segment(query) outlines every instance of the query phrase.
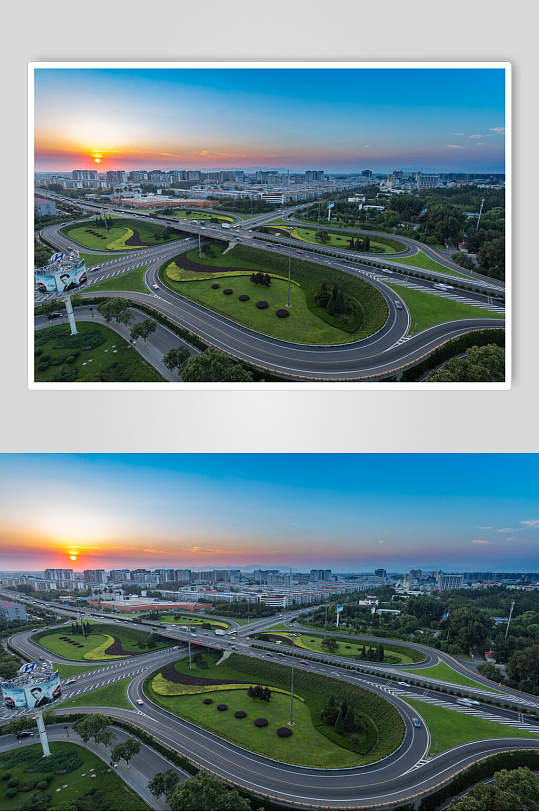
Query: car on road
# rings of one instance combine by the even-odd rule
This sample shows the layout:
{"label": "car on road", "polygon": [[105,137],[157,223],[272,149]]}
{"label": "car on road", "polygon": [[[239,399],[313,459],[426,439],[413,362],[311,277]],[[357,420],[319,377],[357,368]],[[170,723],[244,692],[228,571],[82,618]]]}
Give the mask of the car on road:
{"label": "car on road", "polygon": [[142,705],[144,704],[142,699],[137,699],[136,702],[137,705]]}
{"label": "car on road", "polygon": [[18,738],[23,738],[35,735],[31,731],[25,730],[21,730],[23,731],[20,731],[16,734]]}
{"label": "car on road", "polygon": [[155,290],[159,290],[159,286],[157,284],[153,284],[152,287]]}
{"label": "car on road", "polygon": [[395,306],[397,310],[402,310],[403,308],[401,301],[395,300]]}
{"label": "car on road", "polygon": [[93,266],[92,265],[91,270],[92,272],[96,271],[102,268],[102,264],[98,264]]}
{"label": "car on road", "polygon": [[468,698],[460,698],[456,699],[457,703],[465,706],[471,706],[475,704],[479,704],[479,702],[472,700]]}
{"label": "car on road", "polygon": [[398,683],[399,685],[409,687],[409,683],[408,683],[404,681],[398,681]]}
{"label": "car on road", "polygon": [[53,312],[48,314],[48,320],[53,320],[61,317],[63,313],[59,312]]}
{"label": "car on road", "polygon": [[76,682],[76,678],[71,678],[65,681],[66,686],[67,685],[72,684]]}
{"label": "car on road", "polygon": [[416,717],[415,716],[412,720],[413,725],[417,728],[421,728],[421,724],[418,718]]}
{"label": "car on road", "polygon": [[308,662],[304,660],[299,660],[299,663],[302,664],[308,664]]}
{"label": "car on road", "polygon": [[297,250],[296,253],[298,254],[302,254],[303,252],[299,250]]}

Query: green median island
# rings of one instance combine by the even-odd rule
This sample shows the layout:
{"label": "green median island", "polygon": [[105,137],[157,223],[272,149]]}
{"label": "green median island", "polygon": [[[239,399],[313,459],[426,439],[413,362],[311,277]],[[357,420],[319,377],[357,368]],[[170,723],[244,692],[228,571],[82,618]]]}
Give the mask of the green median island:
{"label": "green median island", "polygon": [[207,243],[200,255],[198,248],[177,256],[160,268],[159,275],[162,283],[174,291],[216,311],[243,325],[270,336],[289,341],[308,344],[336,345],[360,340],[376,332],[385,324],[388,313],[387,304],[382,294],[366,281],[337,270],[293,257],[291,264],[290,307],[288,309],[288,258],[248,246],[237,245],[226,251],[226,245]]}
{"label": "green median island", "polygon": [[101,759],[83,747],[67,742],[51,741],[50,746],[51,756],[43,758],[41,745],[37,744],[15,748],[0,754],[0,810],[146,810],[151,809],[137,793],[133,790]]}
{"label": "green median island", "polygon": [[142,382],[163,382],[164,378],[148,363],[139,354],[136,349],[109,327],[93,322],[77,321],[77,335],[71,335],[69,324],[60,324],[36,330],[34,336],[34,377],[36,382],[121,382],[125,381]]}
{"label": "green median island", "polygon": [[147,619],[154,620],[172,625],[183,625],[185,626],[209,629],[228,629],[231,625],[223,621],[220,621],[194,615],[166,613],[160,613],[158,616],[154,614],[145,615],[141,615],[141,619]]}
{"label": "green median island", "polygon": [[398,262],[403,264],[422,269],[434,271],[458,277],[467,277],[467,275],[445,266],[425,254],[421,251],[418,251],[417,253],[411,256],[403,258],[393,258],[392,261]]}
{"label": "green median island", "polygon": [[92,285],[84,288],[84,292],[107,290],[124,290],[148,293],[149,290],[145,283],[145,273],[148,267],[147,265],[120,274]]}
{"label": "green median island", "polygon": [[394,644],[377,643],[359,638],[357,639],[342,638],[335,635],[317,635],[313,633],[298,633],[290,632],[283,634],[275,627],[257,635],[256,638],[268,642],[290,646],[332,656],[345,657],[368,662],[398,665],[406,665],[416,662],[422,662],[425,658],[422,653],[408,647]]}
{"label": "green median island", "polygon": [[99,661],[119,659],[136,655],[163,648],[169,645],[170,641],[156,633],[135,629],[119,628],[113,624],[92,623],[85,627],[85,634],[82,633],[82,626],[78,623],[71,626],[66,625],[54,631],[48,630],[34,634],[31,638],[45,649],[53,654],[69,660],[78,661],[86,660],[93,661]]}
{"label": "green median island", "polygon": [[[127,700],[127,688],[133,677],[129,677],[115,683],[101,687],[70,699],[68,699],[59,705],[54,708],[87,707],[111,707],[132,709],[133,705]],[[67,692],[67,689],[71,686],[64,686],[63,690]]]}
{"label": "green median island", "polygon": [[175,217],[201,221],[207,221],[219,224],[219,223],[226,222],[230,223],[234,222],[234,217],[202,210],[184,209],[175,209],[173,215]]}
{"label": "green median island", "polygon": [[61,229],[62,233],[81,246],[91,250],[112,251],[127,251],[156,245],[184,237],[184,233],[173,227],[146,222],[142,220],[132,220],[122,217],[107,217],[106,221],[102,218],[95,219],[67,226]]}
{"label": "green median island", "polygon": [[462,744],[469,742],[487,739],[520,738],[533,739],[537,740],[539,735],[511,726],[469,715],[459,711],[448,709],[406,697],[406,702],[413,707],[422,718],[429,729],[431,741],[429,755],[435,755]]}
{"label": "green median island", "polygon": [[368,232],[359,234],[355,232],[340,232],[334,231],[322,224],[316,228],[303,227],[287,225],[285,220],[280,220],[277,225],[269,224],[261,227],[257,230],[263,233],[272,233],[317,245],[353,250],[364,253],[383,254],[392,254],[406,251],[407,245],[395,239],[383,237],[377,235],[371,236]]}
{"label": "green median island", "polygon": [[221,653],[199,651],[193,659],[191,671],[187,659],[172,663],[148,677],[143,687],[149,697],[163,708],[253,752],[291,764],[323,768],[349,767],[371,763],[391,753],[400,746],[404,733],[404,724],[396,708],[385,699],[358,687],[296,668],[294,676],[293,726],[289,726],[291,699],[291,670],[285,666],[234,653],[217,665]]}
{"label": "green median island", "polygon": [[405,303],[410,313],[410,325],[409,334],[414,334],[435,325],[461,319],[491,319],[504,320],[504,314],[460,302],[455,301],[432,294],[391,283],[385,283],[398,293]]}
{"label": "green median island", "polygon": [[420,669],[414,669],[410,672],[411,676],[416,675],[443,681],[448,683],[452,683],[482,690],[487,690],[496,693],[500,693],[497,689],[483,684],[465,676],[453,669],[444,662],[440,662],[436,666]]}

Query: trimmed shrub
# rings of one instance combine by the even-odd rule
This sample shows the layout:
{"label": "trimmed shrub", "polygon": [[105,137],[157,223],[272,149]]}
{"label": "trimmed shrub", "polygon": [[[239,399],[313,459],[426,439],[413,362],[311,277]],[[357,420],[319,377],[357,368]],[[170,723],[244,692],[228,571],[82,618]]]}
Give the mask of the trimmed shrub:
{"label": "trimmed shrub", "polygon": [[259,728],[265,727],[269,724],[267,719],[262,717],[263,718],[258,718],[254,720],[254,725]]}
{"label": "trimmed shrub", "polygon": [[261,301],[256,302],[256,307],[259,309],[265,309],[269,307],[269,303],[266,301],[263,300]]}
{"label": "trimmed shrub", "polygon": [[290,737],[292,734],[292,730],[288,727],[280,727],[276,732],[279,737],[284,738]]}
{"label": "trimmed shrub", "polygon": [[8,782],[7,786],[11,788],[15,787],[19,785],[19,778],[15,777],[11,779]]}
{"label": "trimmed shrub", "polygon": [[49,782],[45,780],[42,780],[38,782],[36,786],[36,789],[41,790],[46,789],[48,785]]}
{"label": "trimmed shrub", "polygon": [[220,285],[219,283],[213,283],[211,286],[212,289],[219,289]]}
{"label": "trimmed shrub", "polygon": [[0,780],[5,781],[9,780],[11,777],[11,773],[6,773],[2,775]]}
{"label": "trimmed shrub", "polygon": [[243,711],[239,710],[241,711],[236,711],[234,714],[235,718],[241,719],[239,718],[245,718],[247,715],[245,711]]}
{"label": "trimmed shrub", "polygon": [[210,698],[206,698],[203,700],[204,704],[208,705],[213,703],[213,700]]}
{"label": "trimmed shrub", "polygon": [[37,780],[27,780],[29,781],[25,781],[19,785],[19,791],[23,792],[27,792],[31,791],[35,788],[37,784]]}
{"label": "trimmed shrub", "polygon": [[246,294],[242,294],[238,296],[239,301],[245,302],[243,301],[248,301],[250,298],[250,296]]}
{"label": "trimmed shrub", "polygon": [[233,289],[227,288],[229,289],[224,289],[223,292],[224,295],[229,295],[233,293]]}
{"label": "trimmed shrub", "polygon": [[6,797],[13,798],[11,797],[15,797],[18,791],[16,788],[11,788],[13,789],[8,789],[6,792]]}
{"label": "trimmed shrub", "polygon": [[276,316],[280,318],[288,318],[290,314],[289,310],[287,309],[281,308],[276,311]]}
{"label": "trimmed shrub", "polygon": [[229,707],[225,704],[220,704],[216,706],[218,711],[226,711],[228,708]]}

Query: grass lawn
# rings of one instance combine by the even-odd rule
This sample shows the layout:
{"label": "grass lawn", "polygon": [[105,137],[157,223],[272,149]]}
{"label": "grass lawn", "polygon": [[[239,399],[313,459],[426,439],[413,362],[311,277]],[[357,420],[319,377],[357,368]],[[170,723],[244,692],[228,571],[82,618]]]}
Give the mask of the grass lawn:
{"label": "grass lawn", "polygon": [[[324,225],[319,228],[313,229],[295,227],[291,232],[291,237],[315,244],[345,248],[349,248],[349,241],[351,237],[362,239],[369,235],[348,234],[328,231],[330,239],[325,243],[320,240],[316,237],[317,230],[326,230]],[[370,244],[370,252],[378,254],[393,253],[406,250],[406,245],[395,241],[396,245],[393,246],[379,237],[373,238],[369,236]]]}
{"label": "grass lawn", "polygon": [[164,380],[154,368],[144,360],[128,342],[107,326],[96,323],[77,321],[78,335],[71,336],[68,324],[56,325],[36,331],[34,340],[35,350],[35,380],[41,382],[141,381],[160,382]]}
{"label": "grass lawn", "polygon": [[422,669],[413,669],[410,674],[415,674],[429,678],[437,679],[466,686],[499,693],[501,693],[495,689],[484,685],[460,674],[445,663],[441,662],[434,666]]}
{"label": "grass lawn", "polygon": [[[144,645],[138,645],[148,640],[151,631],[120,628],[110,625],[97,623],[91,626],[91,630],[84,638],[82,634],[72,632],[69,625],[58,631],[49,631],[45,634],[36,633],[32,639],[47,650],[64,658],[77,661],[86,660],[94,661],[103,660],[112,660],[142,653],[148,653],[148,648]],[[121,645],[122,651],[111,653],[106,653],[107,649],[114,644],[115,638]],[[155,650],[168,646],[169,642],[164,639],[156,642]],[[92,668],[90,663],[85,670]]]}
{"label": "grass lawn", "polygon": [[[20,782],[14,797],[7,797],[8,781],[0,781],[0,806],[1,810],[40,809],[69,810],[76,809],[145,810],[150,808],[114,771],[98,757],[84,748],[68,742],[54,742],[50,742],[51,756],[44,760],[40,744],[22,747],[0,754],[0,773],[10,772],[12,778],[18,778]],[[33,805],[32,796],[36,793],[49,795],[48,799],[44,798],[46,805]],[[25,785],[35,784],[45,779],[49,784],[46,788],[22,790]],[[66,769],[65,774],[56,775],[59,769]]]}
{"label": "grass lawn", "polygon": [[406,697],[406,702],[412,706],[422,717],[429,729],[431,737],[431,745],[429,754],[434,755],[464,743],[486,739],[511,738],[517,737],[537,739],[537,735],[513,727],[472,716]]}
{"label": "grass lawn", "polygon": [[83,252],[79,252],[80,258],[85,260],[87,269],[96,265],[115,259],[125,256],[125,254],[116,252],[105,255],[103,254],[96,254]]}
{"label": "grass lawn", "polygon": [[458,272],[458,271],[448,268],[429,257],[420,250],[416,255],[403,258],[392,258],[393,261],[408,265],[414,267],[443,273],[459,277],[466,277],[466,274]]}
{"label": "grass lawn", "polygon": [[[277,736],[276,729],[287,726],[290,710],[290,668],[276,663],[270,663],[235,654],[217,666],[218,654],[204,654],[189,672],[188,661],[180,660],[175,665],[175,670],[182,674],[212,679],[231,680],[231,685],[203,686],[202,693],[186,693],[202,687],[164,680],[159,671],[147,679],[144,686],[149,695],[160,705],[258,753],[292,763],[321,767],[344,767],[369,763],[394,750],[402,739],[402,720],[393,707],[384,699],[363,690],[332,679],[296,670],[293,735],[285,740]],[[339,699],[345,698],[356,708],[365,724],[356,742],[339,734],[321,720],[321,712],[332,692]],[[260,684],[274,689],[269,703],[249,698],[247,692],[248,684]],[[264,728],[254,727],[254,718],[268,718],[269,725]],[[236,719],[233,714],[241,709],[247,713],[247,718]],[[218,711],[216,705],[227,704],[227,711]],[[206,698],[214,699],[210,706],[203,703]],[[165,694],[168,685],[176,695]],[[246,682],[246,686],[238,687],[240,682]],[[186,692],[178,696],[179,690]]]}
{"label": "grass lawn", "polygon": [[208,624],[216,628],[220,628],[224,629],[229,628],[229,624],[223,621],[213,620],[208,618],[189,615],[183,615],[176,617],[172,614],[161,614],[159,617],[159,621],[173,625],[174,624],[194,626],[200,627],[204,624]]}
{"label": "grass lawn", "polygon": [[126,697],[126,692],[128,684],[132,681],[132,677],[128,677],[113,684],[107,685],[68,700],[55,707],[61,708],[95,706],[106,706],[132,709],[133,706],[128,701]]}
{"label": "grass lawn", "polygon": [[[369,648],[376,648],[376,644],[355,640],[340,639],[332,635],[328,635],[337,640],[337,650],[330,652],[321,645],[325,637],[307,633],[296,637],[288,630],[288,634],[282,637],[283,643],[290,645],[294,643],[296,646],[322,654],[343,657],[348,657],[356,659],[367,659],[361,657],[362,648],[364,644],[367,652]],[[414,662],[413,658],[405,653],[406,649],[403,647],[402,651],[394,650],[384,644],[384,662],[388,664],[409,664]],[[266,633],[261,633],[261,636]]]}
{"label": "grass lawn", "polygon": [[[214,245],[210,254],[199,258],[196,248],[160,269],[160,275],[172,289],[204,303],[249,326],[280,338],[307,343],[320,343],[339,344],[364,338],[381,328],[387,319],[387,303],[377,289],[357,277],[301,259],[293,258],[291,264],[291,316],[287,319],[277,319],[274,310],[287,302],[288,258],[248,246],[237,245],[227,253],[223,253],[221,248]],[[354,303],[353,312],[342,316],[330,314],[315,302],[322,283],[340,286],[345,296]],[[212,291],[209,276],[213,271],[216,282],[219,269],[226,269],[226,275],[235,269],[246,274],[242,277],[223,279],[220,290]],[[274,280],[270,288],[254,285],[249,278],[251,271],[263,271],[271,274]],[[173,276],[183,263],[191,278],[199,273],[203,278],[186,285]],[[271,306],[260,312],[254,306],[257,300],[267,300]],[[238,302],[237,297],[242,291],[251,297],[250,302]],[[224,296],[222,290],[229,287],[235,291],[230,297]],[[173,270],[172,278],[168,277],[168,268]]]}
{"label": "grass lawn", "polygon": [[130,251],[146,245],[154,245],[166,242],[172,239],[178,239],[181,235],[181,231],[165,233],[168,227],[164,224],[158,225],[144,221],[132,220],[125,218],[113,217],[108,219],[108,230],[102,222],[91,220],[62,228],[62,232],[71,239],[86,248],[113,251]]}
{"label": "grass lawn", "polygon": [[434,325],[460,319],[484,318],[505,319],[503,314],[443,298],[438,296],[391,283],[386,283],[400,295],[405,302],[410,312],[411,323],[409,333],[413,334]]}
{"label": "grass lawn", "polygon": [[175,209],[173,215],[174,217],[198,220],[207,220],[214,219],[226,222],[234,222],[234,218],[232,216],[228,216],[205,211],[179,209]]}
{"label": "grass lawn", "polygon": [[61,679],[68,678],[72,676],[76,676],[82,673],[88,672],[95,667],[90,661],[87,665],[71,665],[55,663],[53,664],[54,668],[58,670]]}
{"label": "grass lawn", "polygon": [[144,276],[148,265],[129,271],[85,288],[84,291],[115,290],[123,290],[136,291],[144,293],[148,293],[148,288],[144,281]]}

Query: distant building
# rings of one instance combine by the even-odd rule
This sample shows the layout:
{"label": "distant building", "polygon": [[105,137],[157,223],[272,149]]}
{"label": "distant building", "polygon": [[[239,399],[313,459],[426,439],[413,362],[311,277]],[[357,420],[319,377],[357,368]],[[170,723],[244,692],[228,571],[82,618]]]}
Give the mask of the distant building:
{"label": "distant building", "polygon": [[98,180],[98,172],[95,170],[72,170],[72,180]]}
{"label": "distant building", "polygon": [[417,189],[419,190],[426,189],[436,188],[440,186],[440,175],[430,174],[425,174],[418,172],[415,177]]}
{"label": "distant building", "polygon": [[52,201],[41,198],[34,198],[34,216],[37,218],[45,216],[53,216],[57,214],[56,204]]}
{"label": "distant building", "polygon": [[438,573],[437,578],[437,586],[439,591],[442,591],[460,589],[463,585],[463,574],[450,574]]}
{"label": "distant building", "polygon": [[315,582],[320,581],[327,581],[331,580],[331,575],[332,573],[331,569],[311,569],[310,574],[310,580]]}
{"label": "distant building", "polygon": [[308,182],[316,181],[320,181],[324,179],[324,171],[320,170],[307,170],[305,173],[305,181]]}
{"label": "distant building", "polygon": [[83,575],[85,583],[90,584],[106,584],[107,580],[106,574],[104,569],[92,569],[90,570],[84,570]]}
{"label": "distant building", "polygon": [[386,570],[382,568],[374,570],[374,574],[375,576],[381,578],[385,578],[386,576]]}
{"label": "distant building", "polygon": [[74,574],[72,569],[46,569],[44,572],[44,576],[45,580],[59,581],[70,580],[74,580]]}
{"label": "distant building", "polygon": [[25,606],[22,604],[6,600],[0,600],[0,618],[6,622],[25,621],[27,620],[27,615]]}
{"label": "distant building", "polygon": [[125,582],[130,580],[130,569],[114,569],[109,571],[109,578],[112,582],[116,583],[121,582]]}
{"label": "distant building", "polygon": [[109,170],[106,174],[106,178],[110,185],[123,184],[127,182],[127,172],[122,170]]}

